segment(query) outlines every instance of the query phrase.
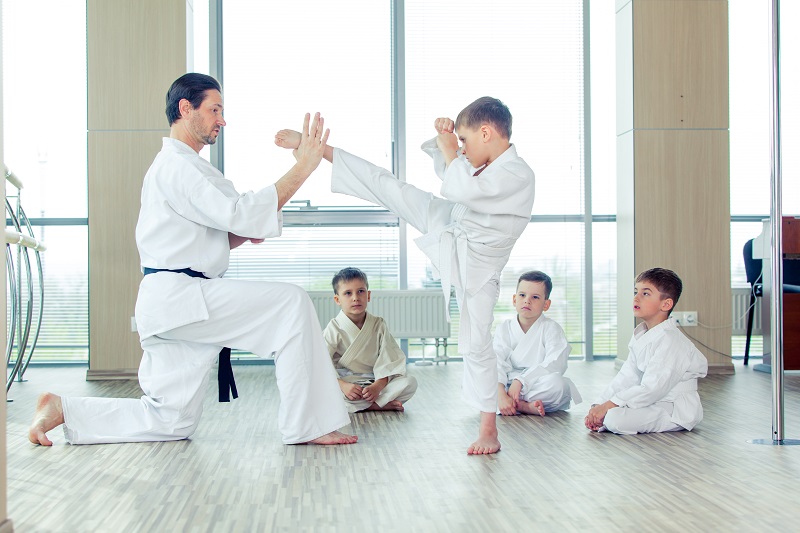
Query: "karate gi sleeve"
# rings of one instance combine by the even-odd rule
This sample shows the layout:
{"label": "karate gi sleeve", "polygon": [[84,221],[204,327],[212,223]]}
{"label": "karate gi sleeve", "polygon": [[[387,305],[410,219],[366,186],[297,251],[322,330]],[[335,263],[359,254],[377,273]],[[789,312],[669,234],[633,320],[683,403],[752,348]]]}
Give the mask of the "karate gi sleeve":
{"label": "karate gi sleeve", "polygon": [[638,385],[640,380],[640,374],[636,366],[636,356],[631,350],[627,359],[611,382],[594,404],[600,404],[612,399],[618,391],[624,390]]}
{"label": "karate gi sleeve", "polygon": [[504,324],[501,324],[496,331],[493,341],[493,345],[497,358],[498,383],[507,385],[509,381],[509,373],[513,370],[513,366],[511,362],[511,355],[512,351],[505,332]]}
{"label": "karate gi sleeve", "polygon": [[373,371],[376,380],[386,377],[399,376],[406,376],[406,358],[405,354],[400,348],[397,342],[389,331],[387,326],[381,319],[381,323],[379,331],[379,353]]}
{"label": "karate gi sleeve", "polygon": [[543,338],[545,355],[542,361],[538,365],[530,367],[520,376],[524,379],[523,383],[528,386],[543,376],[554,373],[562,375],[566,372],[568,363],[568,358],[571,351],[571,347],[567,341],[566,336],[560,325],[554,322],[549,322]]}
{"label": "karate gi sleeve", "polygon": [[179,184],[180,191],[163,191],[170,205],[178,214],[191,221],[204,226],[250,238],[267,238],[280,236],[282,229],[282,217],[278,207],[278,198],[275,186],[271,185],[256,192],[238,193],[228,179],[202,175],[200,172],[181,176],[187,178]]}
{"label": "karate gi sleeve", "polygon": [[675,385],[680,382],[687,369],[686,358],[676,352],[672,342],[667,339],[651,347],[654,351],[650,357],[639,384],[617,390],[609,399],[619,406],[638,408],[649,406],[663,399]]}
{"label": "karate gi sleeve", "polygon": [[447,168],[447,164],[443,154],[437,145],[436,136],[433,139],[429,140],[422,144],[421,149],[433,159],[434,170],[436,174],[440,179],[444,180],[445,172]]}

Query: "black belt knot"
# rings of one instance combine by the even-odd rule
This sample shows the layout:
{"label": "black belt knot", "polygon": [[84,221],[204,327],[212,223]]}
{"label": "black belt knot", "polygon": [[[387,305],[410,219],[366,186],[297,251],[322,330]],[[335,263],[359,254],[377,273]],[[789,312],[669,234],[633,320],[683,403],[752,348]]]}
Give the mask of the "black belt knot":
{"label": "black belt knot", "polygon": [[[219,390],[219,402],[230,402],[230,394],[232,393],[234,399],[238,398],[238,392],[235,383],[231,362],[231,348],[223,347],[219,354],[218,380]],[[182,269],[157,269],[145,267],[142,272],[146,275],[164,271],[180,273],[193,277],[209,278],[200,272],[188,268]]]}

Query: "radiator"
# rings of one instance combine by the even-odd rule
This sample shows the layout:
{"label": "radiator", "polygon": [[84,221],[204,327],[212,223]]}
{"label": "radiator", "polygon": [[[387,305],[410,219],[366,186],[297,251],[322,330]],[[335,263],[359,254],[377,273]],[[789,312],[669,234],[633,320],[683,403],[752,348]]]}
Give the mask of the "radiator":
{"label": "radiator", "polygon": [[[377,290],[371,292],[371,300],[368,305],[368,312],[383,318],[395,339],[424,338],[435,339],[450,337],[450,325],[445,314],[444,295],[440,290]],[[340,309],[333,300],[333,290],[326,291],[308,291],[322,328],[326,327],[329,321],[337,315]]]}
{"label": "radiator", "polygon": [[[747,322],[748,310],[750,302],[750,287],[739,288],[737,287],[732,289],[733,301],[732,309],[733,313],[732,335],[746,335],[747,331]],[[753,322],[752,335],[762,335],[761,305],[763,298],[757,297],[754,309],[754,317]]]}

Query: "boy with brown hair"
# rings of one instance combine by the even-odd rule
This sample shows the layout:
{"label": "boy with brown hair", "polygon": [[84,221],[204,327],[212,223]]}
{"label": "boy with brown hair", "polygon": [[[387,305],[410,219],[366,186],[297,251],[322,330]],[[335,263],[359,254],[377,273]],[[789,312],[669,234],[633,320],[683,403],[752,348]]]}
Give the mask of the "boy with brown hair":
{"label": "boy with brown hair", "polygon": [[413,396],[417,388],[417,380],[412,376],[406,376],[406,358],[383,319],[367,312],[367,305],[371,298],[366,274],[358,268],[348,267],[338,272],[333,278],[334,300],[342,310],[326,327],[323,333],[336,371],[339,385],[350,413],[366,410],[404,411],[403,404]]}
{"label": "boy with brown hair", "polygon": [[697,380],[707,374],[707,360],[688,338],[680,332],[676,323],[668,318],[677,303],[682,291],[682,281],[673,271],[661,268],[654,268],[643,272],[636,279],[633,302],[634,316],[642,321],[634,331],[629,346],[629,355],[619,372],[585,417],[585,426],[592,431],[609,431],[619,434],[630,434],[690,430],[703,419],[703,410],[697,390]]}
{"label": "boy with brown hair", "polygon": [[568,409],[571,401],[581,403],[581,397],[571,380],[562,375],[566,372],[571,347],[561,326],[543,314],[551,306],[552,279],[541,271],[528,271],[520,276],[512,301],[517,312],[517,316],[498,325],[494,338],[494,348],[497,355],[498,377],[498,411],[505,416],[513,416],[520,413],[544,416],[548,412]]}
{"label": "boy with brown hair", "polygon": [[[446,303],[450,301],[450,287],[454,285],[461,316],[458,349],[464,360],[463,400],[480,412],[479,437],[467,449],[467,454],[492,454],[500,450],[496,421],[497,399],[497,378],[496,357],[492,344],[493,311],[499,295],[500,274],[508,260],[514,244],[529,223],[534,196],[534,173],[510,142],[512,118],[508,109],[498,98],[482,97],[471,103],[458,114],[456,121],[443,117],[433,121],[437,136],[422,145],[422,149],[433,158],[434,168],[442,182],[439,197],[400,181],[388,171],[344,151],[327,145],[323,157],[333,163],[331,191],[351,195],[382,206],[403,219],[422,233],[416,242],[440,274]],[[300,144],[299,132],[283,130],[277,133],[275,143],[293,150]]]}

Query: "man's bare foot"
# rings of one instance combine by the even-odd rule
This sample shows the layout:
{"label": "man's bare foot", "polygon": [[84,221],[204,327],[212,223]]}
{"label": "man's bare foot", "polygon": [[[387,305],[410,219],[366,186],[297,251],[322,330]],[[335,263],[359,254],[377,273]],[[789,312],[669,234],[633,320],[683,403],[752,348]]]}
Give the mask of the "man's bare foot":
{"label": "man's bare foot", "polygon": [[345,434],[338,431],[334,431],[310,441],[306,444],[326,445],[353,444],[357,442],[359,436]]}
{"label": "man's bare foot", "polygon": [[52,446],[53,443],[46,436],[47,432],[64,423],[62,404],[60,396],[50,393],[44,393],[39,396],[32,424],[29,430],[29,439],[31,443]]}
{"label": "man's bare foot", "polygon": [[384,407],[380,407],[377,403],[374,403],[369,407],[365,410],[372,411],[394,411],[403,412],[404,408],[403,404],[399,400],[394,400],[387,403]]}
{"label": "man's bare foot", "polygon": [[300,132],[294,131],[295,130],[284,129],[276,133],[274,142],[277,146],[289,149],[297,149],[299,146],[302,138]]}
{"label": "man's bare foot", "polygon": [[545,409],[541,400],[535,400],[532,402],[528,402],[520,401],[518,408],[521,413],[536,415],[544,417],[545,415]]}

